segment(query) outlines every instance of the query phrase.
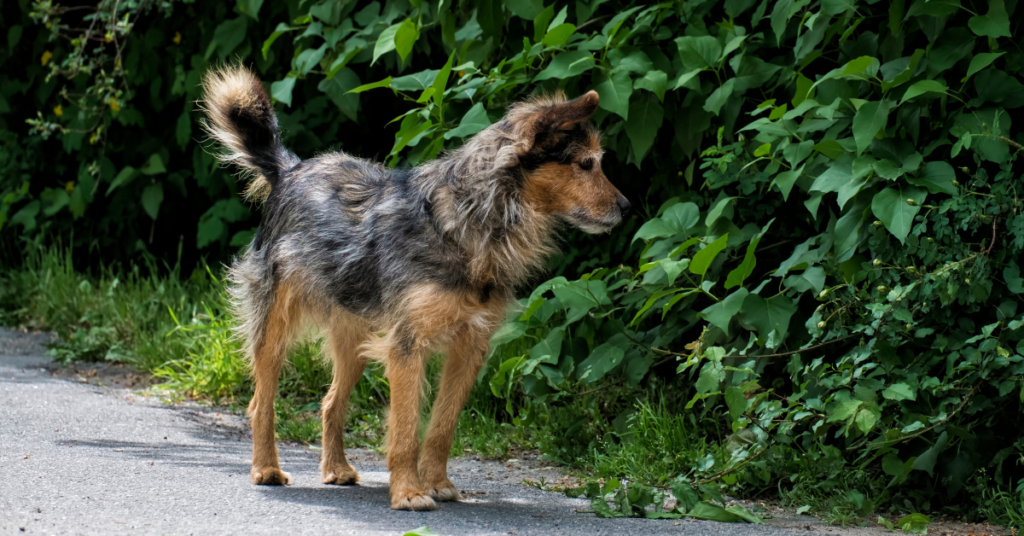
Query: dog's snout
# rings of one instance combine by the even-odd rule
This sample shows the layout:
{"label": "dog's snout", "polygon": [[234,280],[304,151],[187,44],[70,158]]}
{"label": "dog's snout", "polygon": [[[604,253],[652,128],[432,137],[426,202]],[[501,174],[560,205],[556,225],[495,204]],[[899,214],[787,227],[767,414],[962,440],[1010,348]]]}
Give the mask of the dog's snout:
{"label": "dog's snout", "polygon": [[629,210],[631,206],[630,202],[623,196],[619,195],[616,200],[616,202],[622,214],[626,214]]}

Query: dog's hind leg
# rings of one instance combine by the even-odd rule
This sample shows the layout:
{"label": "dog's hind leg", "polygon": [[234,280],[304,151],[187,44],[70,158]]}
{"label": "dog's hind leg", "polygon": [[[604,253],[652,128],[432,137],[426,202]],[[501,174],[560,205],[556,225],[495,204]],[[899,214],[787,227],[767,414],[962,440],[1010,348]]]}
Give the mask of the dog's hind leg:
{"label": "dog's hind leg", "polygon": [[286,288],[279,287],[272,307],[253,357],[255,392],[248,408],[252,428],[253,444],[253,457],[250,475],[253,484],[272,485],[283,485],[289,483],[290,477],[280,469],[278,453],[275,440],[274,414],[274,404],[281,368],[285,360],[288,348],[293,340],[298,322],[298,308],[289,298]]}
{"label": "dog's hind leg", "polygon": [[333,379],[331,387],[322,404],[323,442],[323,459],[321,463],[322,482],[326,484],[347,485],[357,484],[359,478],[358,473],[347,461],[344,449],[344,435],[347,411],[352,390],[360,378],[368,362],[359,350],[360,344],[365,341],[368,334],[363,326],[355,325],[353,320],[347,323],[337,322],[332,327],[327,339],[327,351],[332,358],[333,368]]}
{"label": "dog's hind leg", "polygon": [[466,327],[453,338],[442,373],[438,395],[431,413],[431,418],[419,466],[420,479],[424,487],[435,500],[442,501],[453,501],[461,498],[457,489],[447,477],[447,462],[459,416],[478,375],[488,348],[489,340],[487,336]]}

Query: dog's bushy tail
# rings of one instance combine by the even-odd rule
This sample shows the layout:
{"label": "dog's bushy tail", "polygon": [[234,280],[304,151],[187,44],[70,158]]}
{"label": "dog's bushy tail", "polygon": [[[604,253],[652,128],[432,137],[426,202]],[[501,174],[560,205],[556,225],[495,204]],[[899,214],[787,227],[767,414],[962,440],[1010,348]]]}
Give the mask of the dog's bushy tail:
{"label": "dog's bushy tail", "polygon": [[246,193],[248,199],[258,201],[265,199],[284,171],[298,163],[298,158],[287,150],[281,142],[278,122],[270,100],[257,77],[244,66],[227,66],[207,73],[203,81],[204,96],[202,104],[209,121],[205,126],[209,135],[221,143],[225,149],[219,156],[222,161],[235,164],[251,177]]}

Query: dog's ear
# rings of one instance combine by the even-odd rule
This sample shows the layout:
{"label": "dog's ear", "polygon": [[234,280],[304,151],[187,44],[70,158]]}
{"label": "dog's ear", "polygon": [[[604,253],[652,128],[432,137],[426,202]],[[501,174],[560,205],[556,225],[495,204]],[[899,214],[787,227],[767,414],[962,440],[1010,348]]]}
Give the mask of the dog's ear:
{"label": "dog's ear", "polygon": [[532,127],[533,143],[528,143],[530,152],[547,152],[555,149],[564,143],[570,131],[578,124],[588,120],[598,108],[599,102],[599,94],[592,90],[571,101],[546,106],[539,111],[534,119]]}

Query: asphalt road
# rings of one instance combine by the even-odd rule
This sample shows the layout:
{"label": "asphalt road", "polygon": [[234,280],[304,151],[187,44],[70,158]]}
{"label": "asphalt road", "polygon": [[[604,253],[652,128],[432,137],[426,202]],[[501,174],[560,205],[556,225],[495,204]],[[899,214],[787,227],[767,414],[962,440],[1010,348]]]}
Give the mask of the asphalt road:
{"label": "asphalt road", "polygon": [[454,461],[451,476],[467,498],[461,503],[442,503],[436,512],[390,511],[385,464],[374,451],[350,450],[353,465],[361,472],[362,484],[354,487],[325,486],[319,482],[317,451],[298,446],[282,446],[282,467],[292,475],[293,484],[285,487],[254,486],[248,480],[250,446],[242,419],[199,406],[175,406],[132,394],[130,390],[91,385],[52,376],[49,358],[0,354],[0,534],[322,534],[395,535],[425,525],[437,533],[455,535],[531,535],[712,534],[725,536],[808,533],[771,527],[683,520],[601,519],[574,511],[588,508],[588,502],[521,484],[523,476],[556,475],[554,470],[462,458]]}

